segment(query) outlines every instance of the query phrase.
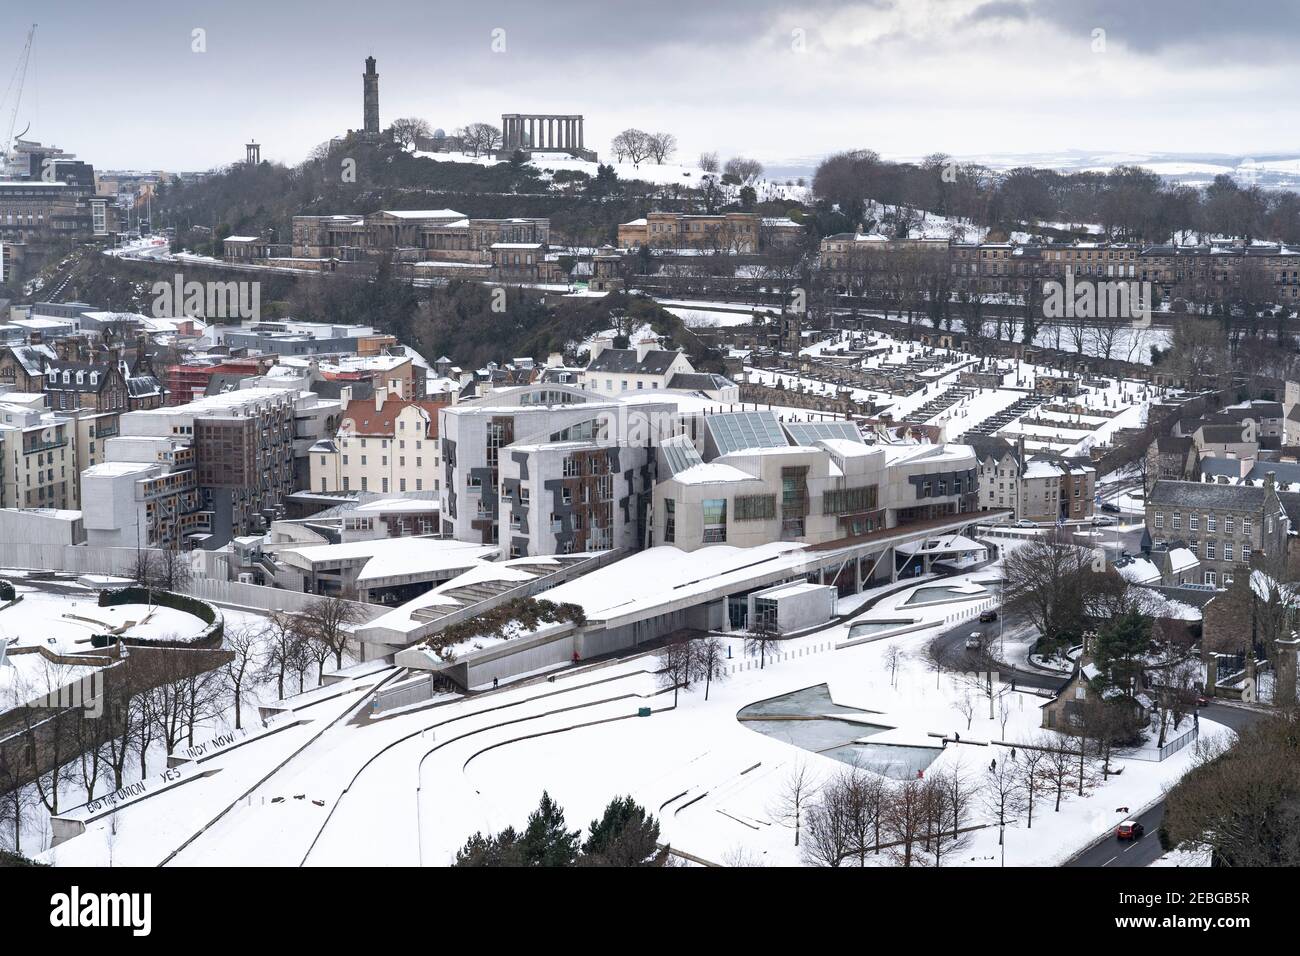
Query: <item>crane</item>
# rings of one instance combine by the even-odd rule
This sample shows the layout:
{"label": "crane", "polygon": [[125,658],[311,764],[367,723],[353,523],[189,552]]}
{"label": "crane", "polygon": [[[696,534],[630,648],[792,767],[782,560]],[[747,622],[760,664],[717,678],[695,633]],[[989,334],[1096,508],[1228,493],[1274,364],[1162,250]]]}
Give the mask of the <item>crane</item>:
{"label": "crane", "polygon": [[13,107],[9,120],[7,131],[3,144],[3,156],[5,160],[9,159],[14,148],[14,131],[16,124],[20,105],[35,32],[37,24],[33,24],[28,32],[25,44],[9,86],[9,90],[16,89]]}

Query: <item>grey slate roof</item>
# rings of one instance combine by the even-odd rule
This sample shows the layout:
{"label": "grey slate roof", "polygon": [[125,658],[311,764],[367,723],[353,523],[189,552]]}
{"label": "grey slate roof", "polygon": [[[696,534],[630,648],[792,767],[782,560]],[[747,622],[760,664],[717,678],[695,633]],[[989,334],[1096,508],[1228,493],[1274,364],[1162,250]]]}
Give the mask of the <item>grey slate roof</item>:
{"label": "grey slate roof", "polygon": [[655,349],[649,350],[642,360],[638,361],[636,349],[618,349],[606,348],[590,361],[587,367],[588,372],[606,372],[650,374],[665,374],[680,352],[667,350]]}
{"label": "grey slate roof", "polygon": [[667,388],[685,390],[716,390],[734,386],[733,382],[723,376],[712,373],[703,373],[699,372],[685,373],[678,372],[667,382]]}
{"label": "grey slate roof", "polygon": [[1258,486],[1211,483],[1162,479],[1156,481],[1148,498],[1150,504],[1221,510],[1258,511],[1262,509],[1267,489]]}
{"label": "grey slate roof", "polygon": [[967,434],[961,438],[960,443],[968,445],[975,451],[977,459],[981,462],[991,459],[995,461],[1001,461],[1007,454],[1016,455],[1016,446],[1006,439],[991,435]]}
{"label": "grey slate roof", "polygon": [[[61,361],[57,360],[47,363],[47,372],[52,369],[56,374],[53,382],[47,381],[46,390],[98,393],[103,390],[113,370],[113,366],[69,361]],[[70,373],[68,382],[64,382],[62,375],[65,371]],[[82,377],[81,381],[76,380],[79,372]],[[92,382],[92,372],[95,378]]]}
{"label": "grey slate roof", "polygon": [[1243,426],[1236,424],[1204,424],[1199,429],[1203,441],[1213,443],[1233,444],[1247,441],[1243,436]]}

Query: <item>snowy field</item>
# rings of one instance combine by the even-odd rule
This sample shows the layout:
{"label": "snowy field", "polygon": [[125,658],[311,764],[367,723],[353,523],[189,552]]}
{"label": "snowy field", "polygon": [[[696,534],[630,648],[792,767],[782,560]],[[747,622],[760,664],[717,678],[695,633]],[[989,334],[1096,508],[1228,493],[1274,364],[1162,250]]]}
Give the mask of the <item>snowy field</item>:
{"label": "snowy field", "polygon": [[171,608],[133,604],[99,607],[97,591],[87,590],[84,597],[43,592],[20,584],[15,589],[24,599],[0,612],[0,637],[9,638],[17,647],[42,646],[54,651],[78,652],[90,649],[93,636],[112,632],[142,640],[185,640],[201,632],[208,625],[194,615]]}
{"label": "snowy field", "polygon": [[[935,634],[993,604],[988,570],[938,582],[924,582],[886,599],[854,622],[908,619],[922,628],[899,636],[847,646],[847,622],[782,644],[778,658],[761,667],[737,638],[726,638],[732,658],[726,679],[681,691],[676,708],[651,655],[567,670],[554,677],[466,699],[451,695],[372,719],[365,713],[368,688],[393,672],[379,671],[303,698],[287,729],[216,755],[202,765],[209,775],[135,802],[90,823],[87,831],[44,855],[59,864],[300,865],[447,865],[471,832],[521,824],[545,788],[562,804],[572,827],[587,823],[616,795],[628,793],[661,818],[664,836],[675,848],[713,862],[802,863],[791,829],[776,806],[791,769],[802,763],[820,781],[846,766],[839,761],[736,719],[739,712],[763,702],[825,686],[830,701],[811,706],[836,711],[851,743],[859,723],[872,761],[894,780],[918,768],[960,772],[976,783],[992,759],[1008,760],[1009,746],[1036,738],[1043,698],[1000,685],[992,720],[982,696],[969,719],[962,714],[972,690],[961,676],[933,671],[920,656]],[[1040,793],[1031,830],[1021,819],[1006,832],[1007,864],[1056,864],[1109,830],[1126,812],[1152,802],[1189,768],[1194,752],[1189,747],[1163,762],[1118,758],[1123,773],[1081,797],[1067,793],[1057,813],[1049,796]],[[996,865],[1000,860],[996,832],[976,810],[971,844],[944,865]],[[1202,733],[1222,732],[1203,720]]]}

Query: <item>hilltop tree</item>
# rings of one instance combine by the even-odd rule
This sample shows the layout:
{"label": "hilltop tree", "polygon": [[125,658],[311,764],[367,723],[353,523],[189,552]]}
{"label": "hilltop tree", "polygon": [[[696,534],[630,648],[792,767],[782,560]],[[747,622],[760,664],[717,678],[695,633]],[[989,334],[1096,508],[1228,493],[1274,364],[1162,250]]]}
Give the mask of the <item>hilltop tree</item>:
{"label": "hilltop tree", "polygon": [[666,132],[656,132],[649,135],[647,146],[650,157],[654,159],[657,164],[662,164],[676,152],[677,146],[677,140],[674,134]]}
{"label": "hilltop tree", "polygon": [[729,158],[723,169],[724,174],[734,177],[739,183],[751,184],[762,177],[764,170],[763,165],[757,160],[740,156]]}
{"label": "hilltop tree", "polygon": [[432,138],[432,128],[426,120],[416,117],[406,117],[395,120],[391,125],[390,130],[394,142],[404,149],[415,150],[420,140]]}

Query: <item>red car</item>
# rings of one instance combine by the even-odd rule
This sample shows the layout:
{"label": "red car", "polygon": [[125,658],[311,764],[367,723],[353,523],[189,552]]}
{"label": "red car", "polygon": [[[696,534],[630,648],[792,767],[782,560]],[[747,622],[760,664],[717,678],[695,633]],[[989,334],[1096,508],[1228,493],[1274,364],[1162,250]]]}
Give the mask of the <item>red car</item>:
{"label": "red car", "polygon": [[1121,840],[1131,840],[1140,838],[1144,832],[1144,826],[1140,823],[1132,820],[1120,823],[1116,830],[1116,837]]}

